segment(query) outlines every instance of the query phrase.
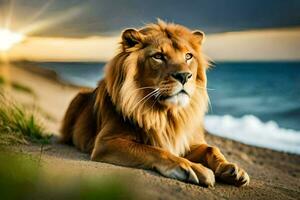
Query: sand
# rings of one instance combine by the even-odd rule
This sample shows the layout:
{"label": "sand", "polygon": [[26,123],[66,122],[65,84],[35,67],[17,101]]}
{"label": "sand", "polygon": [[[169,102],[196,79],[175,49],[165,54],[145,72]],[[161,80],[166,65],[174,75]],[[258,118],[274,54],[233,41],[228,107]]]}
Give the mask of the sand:
{"label": "sand", "polygon": [[[214,188],[204,188],[196,185],[184,183],[179,181],[163,177],[154,172],[145,170],[122,167],[105,163],[95,162],[90,161],[88,155],[80,152],[73,147],[54,143],[44,147],[41,153],[41,147],[37,145],[30,145],[20,146],[14,150],[27,154],[39,155],[41,157],[42,165],[45,169],[59,173],[64,173],[67,171],[69,175],[94,176],[94,175],[107,176],[112,173],[123,174],[128,174],[128,184],[131,185],[141,192],[137,199],[161,199],[165,200],[172,199],[257,199],[300,199],[300,156],[278,152],[271,150],[249,146],[230,140],[211,135],[207,135],[207,139],[210,144],[218,146],[229,160],[237,163],[249,173],[251,180],[250,185],[243,188],[239,188],[221,183],[217,183]],[[33,103],[43,111],[49,114],[48,118],[43,120],[46,126],[50,132],[57,134],[59,129],[61,119],[68,104],[73,97],[78,91],[79,87],[69,86],[58,81],[55,74],[38,70],[34,72],[27,67],[23,68],[11,67],[11,80],[16,81],[29,87],[34,91],[35,97],[25,93],[13,91],[12,94],[18,101],[26,104]],[[132,184],[134,179],[136,184]]]}

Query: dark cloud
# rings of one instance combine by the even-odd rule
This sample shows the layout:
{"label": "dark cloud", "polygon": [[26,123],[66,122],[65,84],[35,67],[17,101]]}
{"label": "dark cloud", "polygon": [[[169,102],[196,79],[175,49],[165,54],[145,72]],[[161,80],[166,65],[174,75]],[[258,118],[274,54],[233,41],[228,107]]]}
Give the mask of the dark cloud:
{"label": "dark cloud", "polygon": [[[32,22],[32,16],[36,16],[34,22],[61,15],[67,14],[69,10],[75,7],[80,7],[84,8],[81,14],[67,21],[56,24],[34,34],[46,36],[67,36],[78,37],[94,35],[103,35],[117,32],[126,27],[132,27],[141,26],[145,23],[154,21],[158,18],[177,23],[183,24],[193,29],[201,29],[209,33],[250,29],[293,26],[300,26],[300,1],[298,0],[233,0],[196,0],[192,1],[158,0],[150,0],[146,1],[140,0],[42,0],[14,0],[13,9],[13,23],[14,28],[19,28]],[[0,0],[0,18],[7,14],[10,0]],[[41,9],[45,11],[39,15],[36,15]]]}

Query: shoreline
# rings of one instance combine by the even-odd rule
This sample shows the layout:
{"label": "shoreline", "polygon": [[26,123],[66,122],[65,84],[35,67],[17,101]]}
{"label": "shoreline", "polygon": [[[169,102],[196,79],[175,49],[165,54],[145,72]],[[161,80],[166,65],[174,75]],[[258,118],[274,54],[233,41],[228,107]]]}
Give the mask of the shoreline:
{"label": "shoreline", "polygon": [[[242,167],[249,173],[251,179],[250,186],[243,188],[238,188],[220,183],[216,184],[215,188],[211,189],[203,188],[199,186],[188,184],[160,176],[155,173],[144,170],[122,167],[104,163],[98,163],[89,161],[89,156],[80,152],[73,147],[59,144],[51,144],[46,146],[47,150],[45,150],[41,156],[43,168],[55,170],[62,169],[68,169],[72,174],[105,173],[117,171],[121,173],[130,173],[139,180],[141,187],[149,199],[250,199],[298,199],[300,195],[300,155],[280,152],[274,150],[251,146],[227,139],[209,134],[206,137],[209,144],[214,145],[219,147],[229,161],[238,163]],[[60,122],[68,105],[71,100],[82,87],[67,85],[57,79],[57,74],[56,76],[41,69],[35,72],[29,69],[30,65],[18,67],[12,66],[10,69],[12,81],[16,81],[29,87],[34,91],[36,98],[22,92],[12,91],[12,96],[21,103],[28,104],[32,103],[38,106],[54,118],[54,120],[43,120],[48,130],[57,135],[59,130]],[[38,155],[41,153],[39,145],[22,145],[13,149],[17,152],[20,152],[31,155]]]}
{"label": "shoreline", "polygon": [[[23,69],[39,76],[41,76],[52,81],[60,84],[64,86],[67,86],[75,88],[87,88],[87,87],[74,84],[74,83],[69,82],[62,79],[55,70],[40,67],[38,62],[31,62],[29,61],[23,62],[24,61],[20,62],[12,63],[17,67]],[[0,64],[1,66],[1,62]]]}

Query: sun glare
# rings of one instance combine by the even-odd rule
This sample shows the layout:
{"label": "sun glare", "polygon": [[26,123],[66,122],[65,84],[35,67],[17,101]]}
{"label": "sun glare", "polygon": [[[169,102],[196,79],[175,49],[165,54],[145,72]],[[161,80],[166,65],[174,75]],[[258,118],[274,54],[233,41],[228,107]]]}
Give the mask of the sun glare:
{"label": "sun glare", "polygon": [[21,34],[16,32],[12,32],[11,30],[7,29],[1,29],[0,27],[0,51],[7,51],[11,48],[16,44],[21,42],[24,38],[24,35]]}

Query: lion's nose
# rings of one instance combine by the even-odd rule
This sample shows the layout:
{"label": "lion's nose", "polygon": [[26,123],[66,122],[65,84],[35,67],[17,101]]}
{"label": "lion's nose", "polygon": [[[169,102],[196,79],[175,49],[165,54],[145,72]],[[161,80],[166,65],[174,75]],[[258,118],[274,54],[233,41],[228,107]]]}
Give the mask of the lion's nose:
{"label": "lion's nose", "polygon": [[192,77],[192,73],[186,72],[174,72],[176,73],[172,73],[171,76],[177,80],[184,85],[188,80],[189,79]]}

